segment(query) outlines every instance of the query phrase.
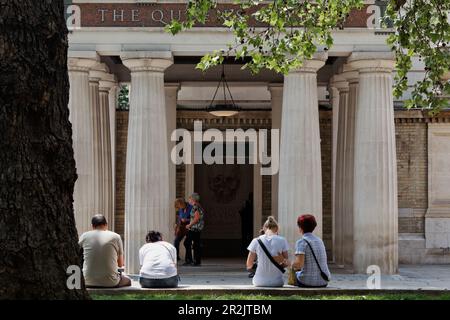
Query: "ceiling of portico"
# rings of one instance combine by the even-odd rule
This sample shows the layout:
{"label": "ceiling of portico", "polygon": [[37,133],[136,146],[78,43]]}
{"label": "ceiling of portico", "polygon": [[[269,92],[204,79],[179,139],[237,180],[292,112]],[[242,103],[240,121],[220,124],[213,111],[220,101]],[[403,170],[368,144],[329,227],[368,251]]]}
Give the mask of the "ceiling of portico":
{"label": "ceiling of portico", "polygon": [[[220,78],[222,67],[215,67],[205,72],[197,69],[195,67],[200,58],[198,57],[175,57],[174,64],[165,71],[165,81],[168,82],[206,81],[211,82],[218,81]],[[264,70],[255,75],[248,70],[242,70],[243,63],[230,60],[225,62],[225,71],[227,80],[231,82],[252,82],[275,83],[283,83],[283,75],[279,74],[269,70]],[[102,61],[107,64],[111,72],[115,74],[117,78],[120,82],[130,82],[131,78],[130,71],[122,63],[121,59],[116,56],[103,56]],[[318,75],[318,83],[328,83],[329,79],[334,73],[335,66],[340,60],[334,57],[330,57],[326,65],[319,70]]]}

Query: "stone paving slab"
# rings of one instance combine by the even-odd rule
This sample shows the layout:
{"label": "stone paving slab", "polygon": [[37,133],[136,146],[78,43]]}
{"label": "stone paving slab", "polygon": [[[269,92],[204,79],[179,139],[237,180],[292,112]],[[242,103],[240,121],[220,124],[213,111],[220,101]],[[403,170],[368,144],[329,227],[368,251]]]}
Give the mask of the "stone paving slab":
{"label": "stone paving slab", "polygon": [[287,285],[281,288],[255,288],[250,279],[240,263],[224,264],[216,262],[211,262],[198,267],[178,267],[181,278],[180,286],[175,289],[142,289],[139,284],[137,276],[132,276],[133,282],[132,287],[115,289],[89,289],[93,292],[100,294],[106,294],[141,293],[145,294],[154,293],[201,294],[245,293],[254,294],[288,295],[303,294],[309,295],[324,294],[333,294],[343,295],[376,293],[401,293],[421,290],[431,294],[450,290],[450,265],[405,265],[401,266],[397,275],[381,276],[381,290],[368,290],[367,283],[368,275],[358,274],[351,274],[347,271],[331,267],[332,273],[332,280],[327,288],[312,289],[308,288],[300,288]]}

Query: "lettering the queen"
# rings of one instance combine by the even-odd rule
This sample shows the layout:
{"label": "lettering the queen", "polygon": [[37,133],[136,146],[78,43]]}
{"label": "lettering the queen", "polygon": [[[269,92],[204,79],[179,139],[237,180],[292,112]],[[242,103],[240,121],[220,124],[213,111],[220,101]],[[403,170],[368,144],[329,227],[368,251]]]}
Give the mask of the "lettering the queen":
{"label": "lettering the queen", "polygon": [[127,9],[115,8],[116,9],[99,8],[97,11],[97,16],[99,21],[103,23],[122,23],[130,22],[139,23],[139,22],[146,23],[153,23],[166,24],[170,23],[174,19],[179,20],[183,18],[184,11],[180,9],[156,9],[144,10],[135,8],[131,9]]}

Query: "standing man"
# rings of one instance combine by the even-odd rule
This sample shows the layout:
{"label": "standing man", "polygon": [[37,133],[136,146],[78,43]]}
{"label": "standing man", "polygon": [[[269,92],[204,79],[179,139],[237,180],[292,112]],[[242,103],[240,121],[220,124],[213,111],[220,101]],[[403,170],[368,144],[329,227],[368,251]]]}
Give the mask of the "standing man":
{"label": "standing man", "polygon": [[98,214],[92,218],[92,226],[93,230],[83,233],[78,241],[83,250],[83,274],[85,279],[86,287],[105,287],[109,288],[131,286],[131,279],[119,272],[119,268],[123,267],[124,263],[123,244],[120,235],[108,230],[108,226],[106,218],[102,215]]}
{"label": "standing man", "polygon": [[[201,243],[200,245],[201,232],[204,227],[204,211],[199,202],[200,198],[199,194],[193,193],[189,198],[189,203],[192,207],[190,213],[190,223],[186,227],[188,231],[184,245],[186,249],[186,261],[183,265],[188,265],[201,266]],[[194,251],[194,261],[192,258],[192,247]]]}

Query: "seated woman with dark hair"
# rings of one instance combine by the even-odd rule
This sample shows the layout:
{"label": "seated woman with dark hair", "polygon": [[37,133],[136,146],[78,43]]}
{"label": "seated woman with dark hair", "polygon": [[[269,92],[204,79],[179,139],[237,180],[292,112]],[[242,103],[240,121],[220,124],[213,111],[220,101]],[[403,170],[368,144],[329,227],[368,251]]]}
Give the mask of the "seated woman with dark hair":
{"label": "seated woman with dark hair", "polygon": [[301,287],[327,287],[331,275],[327,263],[327,257],[325,247],[323,241],[312,233],[317,225],[316,218],[312,215],[307,214],[299,216],[297,223],[302,238],[296,242],[295,251],[295,260],[292,265],[292,267],[296,273],[297,285]]}
{"label": "seated woman with dark hair", "polygon": [[146,237],[146,244],[142,246],[139,252],[139,257],[141,266],[140,275],[140,283],[143,288],[173,288],[178,286],[179,278],[177,274],[177,253],[175,247],[170,243],[163,241],[161,233],[156,231],[150,231]]}

